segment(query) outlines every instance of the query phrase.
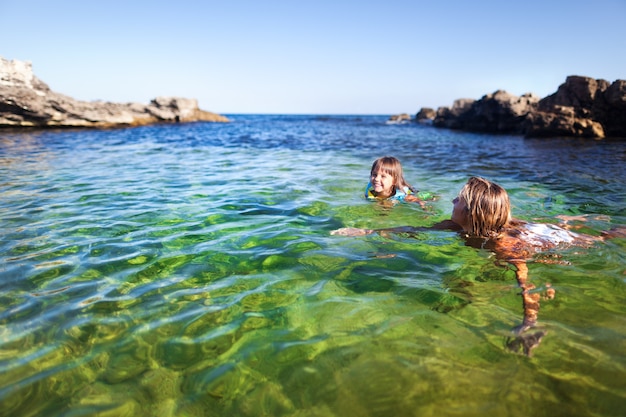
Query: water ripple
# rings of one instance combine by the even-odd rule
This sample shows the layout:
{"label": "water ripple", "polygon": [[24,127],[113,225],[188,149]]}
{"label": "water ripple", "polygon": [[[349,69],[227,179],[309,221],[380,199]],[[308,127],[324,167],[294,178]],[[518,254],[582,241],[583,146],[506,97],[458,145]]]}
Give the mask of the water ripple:
{"label": "water ripple", "polygon": [[[92,415],[96,413],[166,415],[343,415],[347,413],[398,415],[465,409],[468,415],[482,415],[485,409],[508,415],[578,413],[610,416],[623,399],[623,368],[609,366],[622,361],[626,293],[624,243],[617,239],[586,253],[564,252],[570,263],[533,263],[530,270],[539,288],[549,282],[558,290],[556,299],[542,304],[542,320],[551,332],[534,359],[523,361],[503,348],[504,341],[521,317],[521,306],[512,269],[496,266],[489,253],[468,247],[452,232],[431,232],[413,236],[348,238],[329,235],[330,230],[346,226],[376,228],[411,224],[425,226],[448,216],[452,199],[469,175],[483,175],[504,184],[511,194],[516,216],[549,221],[557,214],[587,215],[584,231],[593,234],[626,221],[623,210],[626,199],[626,143],[618,141],[530,140],[514,136],[491,136],[442,130],[420,125],[386,125],[384,116],[272,116],[232,115],[233,123],[150,126],[106,131],[67,131],[0,134],[0,367],[0,415]],[[412,185],[440,196],[427,211],[407,203],[390,208],[364,202],[361,197],[372,160],[386,153],[400,157]],[[518,408],[513,392],[527,392],[531,385],[537,409]],[[552,392],[554,377],[562,386],[567,395]],[[575,395],[593,390],[597,400]],[[504,377],[511,390],[501,396]]]}

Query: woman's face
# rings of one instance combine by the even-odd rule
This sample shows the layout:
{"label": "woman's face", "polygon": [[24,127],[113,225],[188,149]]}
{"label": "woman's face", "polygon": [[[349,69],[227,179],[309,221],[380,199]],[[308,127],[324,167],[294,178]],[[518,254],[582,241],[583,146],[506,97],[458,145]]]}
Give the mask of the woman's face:
{"label": "woman's face", "polygon": [[376,194],[379,194],[387,196],[391,195],[393,190],[394,180],[393,176],[387,173],[380,168],[378,171],[371,174],[370,181]]}
{"label": "woman's face", "polygon": [[453,205],[453,209],[452,213],[451,220],[460,226],[467,231],[467,227],[469,223],[468,214],[468,209],[467,205],[465,201],[462,197],[457,196],[456,198],[452,200]]}

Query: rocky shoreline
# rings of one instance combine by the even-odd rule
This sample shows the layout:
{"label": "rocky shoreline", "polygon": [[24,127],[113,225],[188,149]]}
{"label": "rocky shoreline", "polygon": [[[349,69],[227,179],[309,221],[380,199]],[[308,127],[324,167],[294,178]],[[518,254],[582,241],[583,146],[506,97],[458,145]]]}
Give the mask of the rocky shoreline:
{"label": "rocky shoreline", "polygon": [[601,79],[579,76],[569,76],[555,93],[542,99],[533,94],[525,94],[519,97],[500,90],[484,96],[480,100],[464,99],[456,100],[451,107],[441,107],[436,110],[429,108],[423,108],[416,114],[414,121],[422,123],[430,123],[436,127],[475,132],[498,134],[519,134],[529,137],[579,137],[599,139],[610,137],[617,138],[626,138],[626,80],[618,80],[612,83]]}
{"label": "rocky shoreline", "polygon": [[197,100],[177,97],[157,97],[147,105],[136,103],[86,102],[77,100],[51,90],[48,85],[34,76],[31,63],[17,60],[10,61],[0,57],[0,128],[108,128],[137,126],[161,123],[177,123],[203,121],[214,122],[229,122],[229,119],[221,115],[199,109]]}
{"label": "rocky shoreline", "polygon": [[[606,137],[626,138],[626,80],[617,80],[611,83],[605,80],[581,76],[569,76],[555,93],[542,99],[534,94],[514,95],[502,90],[484,96],[478,100],[468,99],[456,99],[451,107],[423,108],[413,118],[407,114],[390,116],[389,123],[404,123],[410,121],[431,124],[435,127],[495,134],[519,134],[528,137],[579,137],[601,139]],[[197,100],[177,97],[157,97],[147,105],[136,103],[87,102],[77,100],[51,90],[48,85],[34,76],[31,62],[14,60],[10,61],[0,57],[0,128],[107,128],[136,126],[160,123],[179,123],[200,121],[217,122],[230,122],[227,117],[199,109]]]}

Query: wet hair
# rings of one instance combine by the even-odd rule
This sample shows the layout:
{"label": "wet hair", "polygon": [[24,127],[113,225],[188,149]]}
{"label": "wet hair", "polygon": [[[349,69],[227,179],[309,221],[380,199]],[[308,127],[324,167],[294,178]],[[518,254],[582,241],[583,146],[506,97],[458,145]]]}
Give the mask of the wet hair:
{"label": "wet hair", "polygon": [[417,192],[404,178],[402,166],[400,162],[397,158],[390,156],[384,156],[379,158],[374,161],[371,168],[370,175],[375,175],[380,169],[387,174],[392,176],[393,180],[394,187],[402,189],[402,188],[407,187],[412,191]]}
{"label": "wet hair", "polygon": [[459,193],[459,198],[463,199],[467,207],[469,230],[466,232],[472,237],[497,238],[511,220],[510,209],[510,202],[508,194],[505,189],[495,183],[480,177],[471,177],[464,186]]}

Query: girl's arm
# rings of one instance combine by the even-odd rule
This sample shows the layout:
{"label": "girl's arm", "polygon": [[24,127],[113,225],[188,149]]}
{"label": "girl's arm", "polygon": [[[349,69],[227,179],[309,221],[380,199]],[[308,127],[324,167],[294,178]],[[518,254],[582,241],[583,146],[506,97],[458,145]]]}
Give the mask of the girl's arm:
{"label": "girl's arm", "polygon": [[405,196],[404,200],[407,202],[415,202],[419,204],[422,208],[426,208],[426,203],[414,194],[409,194]]}

